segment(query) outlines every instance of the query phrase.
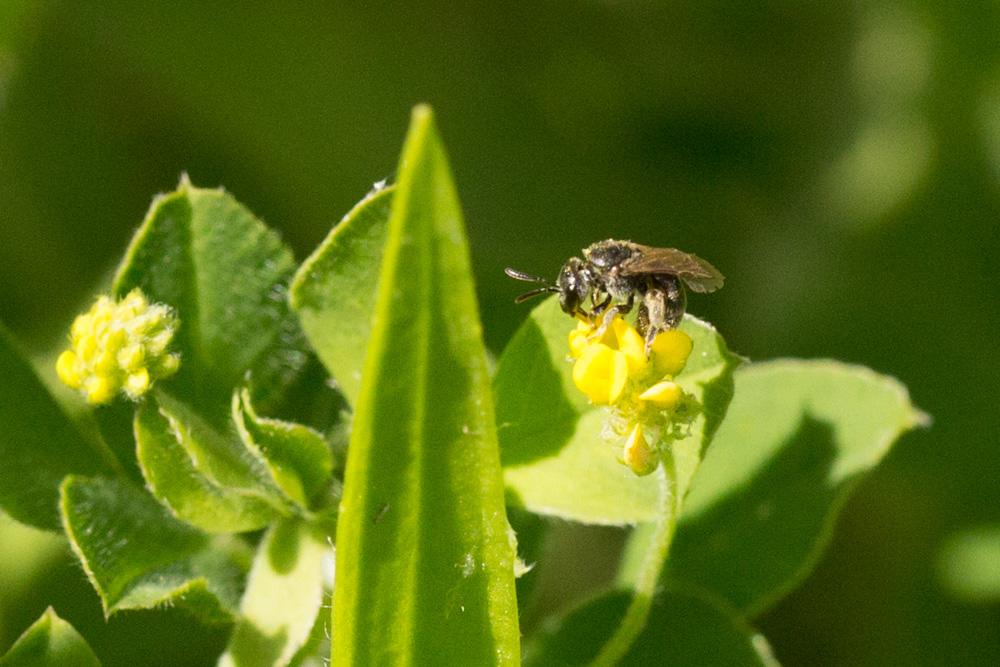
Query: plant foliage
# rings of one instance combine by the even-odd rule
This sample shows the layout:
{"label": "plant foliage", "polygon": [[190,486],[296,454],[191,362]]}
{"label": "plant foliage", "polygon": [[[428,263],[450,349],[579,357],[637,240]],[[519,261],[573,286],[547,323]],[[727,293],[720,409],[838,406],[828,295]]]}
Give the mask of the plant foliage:
{"label": "plant foliage", "polygon": [[[766,642],[752,627],[753,618],[809,572],[850,489],[884,457],[898,436],[925,421],[898,382],[868,370],[823,360],[742,364],[712,325],[687,315],[680,327],[694,345],[686,366],[673,378],[695,410],[653,474],[639,478],[621,463],[604,424],[608,414],[575,389],[566,340],[574,324],[551,298],[535,308],[504,351],[491,378],[483,340],[462,213],[444,148],[429,108],[415,109],[394,185],[376,187],[341,220],[311,256],[298,267],[280,237],[224,190],[196,188],[184,177],[176,191],[157,197],[113,278],[112,297],[141,293],[169,323],[169,342],[148,330],[150,350],[168,344],[180,365],[110,406],[79,406],[71,417],[47,391],[7,330],[0,329],[1,508],[21,522],[64,535],[108,615],[177,605],[205,624],[232,628],[220,665],[290,665],[329,654],[334,664],[520,664],[523,654],[514,576],[525,572],[504,504],[540,517],[631,528],[614,584],[553,613],[524,639],[527,664],[773,664]],[[99,664],[85,641],[50,609],[9,649],[2,664]],[[76,329],[72,343],[96,377],[123,360],[142,366],[113,326],[96,316],[87,321],[112,353]],[[330,384],[310,379],[312,355],[332,377]],[[522,587],[521,609],[531,605],[530,587]],[[325,613],[333,571],[332,620]],[[560,562],[543,562],[540,570],[558,570]],[[142,327],[141,307],[129,322]]]}

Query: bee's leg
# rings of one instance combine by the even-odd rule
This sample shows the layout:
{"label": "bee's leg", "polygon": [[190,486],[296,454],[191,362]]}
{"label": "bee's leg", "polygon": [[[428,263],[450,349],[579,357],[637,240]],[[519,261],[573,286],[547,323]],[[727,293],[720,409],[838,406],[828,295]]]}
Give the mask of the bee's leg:
{"label": "bee's leg", "polygon": [[666,295],[664,291],[655,287],[647,290],[643,298],[643,302],[640,308],[639,317],[643,326],[638,330],[645,336],[645,351],[648,358],[654,340],[661,331],[667,328],[665,324],[666,302]]}
{"label": "bee's leg", "polygon": [[649,316],[649,312],[644,299],[639,307],[636,318],[636,329],[640,335],[645,336],[650,324]]}
{"label": "bee's leg", "polygon": [[[594,316],[602,313],[610,305],[612,301],[612,297],[610,295],[606,295],[604,299],[599,303],[594,302],[593,312]],[[595,293],[594,297],[598,297],[597,293]]]}
{"label": "bee's leg", "polygon": [[[624,315],[631,311],[634,304],[634,296],[630,294],[628,299],[625,304],[620,304],[607,308],[603,313],[601,320],[601,324],[595,332],[588,337],[588,340],[597,340],[602,337],[611,323],[617,315]],[[608,302],[612,298],[609,295]],[[595,316],[598,310],[595,309]]]}
{"label": "bee's leg", "polygon": [[665,297],[665,309],[663,321],[666,329],[672,329],[679,326],[683,318],[686,308],[686,295],[682,284],[678,278],[674,276],[666,276],[655,279],[663,286]]}
{"label": "bee's leg", "polygon": [[[673,276],[655,276],[652,281],[644,296],[642,306],[645,310],[645,322],[647,326],[645,333],[645,349],[648,356],[656,336],[662,331],[675,328],[681,323],[686,307],[686,295],[679,279]],[[640,309],[640,318],[643,314]]]}

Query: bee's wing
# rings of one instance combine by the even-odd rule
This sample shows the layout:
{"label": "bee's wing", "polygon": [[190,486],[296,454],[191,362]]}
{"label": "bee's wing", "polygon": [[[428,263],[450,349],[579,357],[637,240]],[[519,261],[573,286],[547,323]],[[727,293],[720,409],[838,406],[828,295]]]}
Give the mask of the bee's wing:
{"label": "bee's wing", "polygon": [[719,271],[707,261],[695,255],[671,248],[660,248],[637,245],[640,251],[621,265],[620,269],[621,275],[660,274],[669,274],[679,276],[692,291],[700,293],[712,292],[722,287],[725,279]]}

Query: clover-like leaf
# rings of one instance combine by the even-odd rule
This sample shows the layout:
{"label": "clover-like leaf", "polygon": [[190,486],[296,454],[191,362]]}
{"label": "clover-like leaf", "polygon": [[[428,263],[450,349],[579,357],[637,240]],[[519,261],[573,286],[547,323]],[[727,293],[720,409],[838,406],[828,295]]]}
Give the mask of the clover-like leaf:
{"label": "clover-like leaf", "polygon": [[906,389],[899,382],[865,368],[829,361],[783,360],[749,365],[736,373],[736,394],[727,416],[693,482],[666,568],[668,576],[708,589],[749,614],[759,613],[807,574],[827,542],[838,510],[860,479],[882,460],[898,437],[928,419],[911,404]]}
{"label": "clover-like leaf", "polygon": [[227,622],[237,603],[240,572],[221,550],[213,549],[208,535],[179,521],[145,492],[127,483],[105,478],[89,478],[70,476],[62,483],[60,507],[64,529],[73,550],[98,593],[106,615],[125,609],[147,609],[167,604],[181,605],[202,619],[212,622]]}
{"label": "clover-like leaf", "polygon": [[514,585],[514,550],[508,535],[488,373],[461,212],[445,154],[428,108],[416,108],[401,159],[369,341],[348,452],[344,494],[338,526],[332,664],[516,664],[520,653]]}
{"label": "clover-like leaf", "polygon": [[250,370],[256,383],[272,394],[298,373],[306,360],[294,316],[287,307],[287,286],[295,267],[292,255],[276,235],[224,190],[195,188],[184,178],[176,191],[156,198],[130,246],[114,280],[113,292],[120,297],[138,286],[153,301],[169,304],[181,318],[175,344],[181,356],[180,372],[168,385],[195,405],[225,408],[231,391]]}
{"label": "clover-like leaf", "polygon": [[308,527],[300,522],[291,521],[275,524],[260,542],[240,606],[240,618],[230,640],[229,646],[219,663],[221,667],[267,667],[288,665],[299,649],[309,640],[311,631],[322,606],[324,594],[324,560],[332,557],[332,548],[324,539],[311,533]]}
{"label": "clover-like leaf", "polygon": [[304,331],[317,354],[351,403],[356,401],[361,383],[361,373],[366,349],[372,330],[372,314],[394,188],[390,186],[375,189],[352,209],[333,229],[324,241],[300,267],[291,285],[290,296],[292,306],[298,314]]}
{"label": "clover-like leaf", "polygon": [[[655,476],[639,478],[618,461],[620,446],[603,438],[606,409],[591,405],[572,383],[572,366],[567,360],[567,336],[575,323],[560,310],[556,298],[550,298],[535,308],[504,351],[498,363],[494,384],[497,399],[497,418],[505,481],[514,501],[533,512],[594,524],[624,525],[655,519],[660,491]],[[738,362],[713,326],[687,315],[680,327],[693,339],[694,347],[686,367],[676,382],[700,401],[704,407],[692,424],[688,436],[673,443],[678,466],[677,479],[685,487],[702,453],[723,418],[732,392],[732,372]]]}
{"label": "clover-like leaf", "polygon": [[257,454],[276,484],[287,497],[303,508],[309,508],[313,501],[328,482],[333,468],[333,456],[330,448],[321,434],[303,425],[285,421],[260,417],[253,409],[249,391],[244,389],[234,393],[232,407],[233,420],[244,444],[248,450]]}
{"label": "clover-like leaf", "polygon": [[[705,596],[692,591],[668,589],[657,596],[653,603],[645,627],[626,655],[616,664],[641,666],[661,664],[681,665],[772,666],[776,665],[766,641],[731,610]],[[563,667],[594,664],[600,650],[624,615],[629,604],[629,593],[622,591],[605,594],[577,607],[564,617],[549,622],[542,633],[527,643],[525,653],[525,666]]]}
{"label": "clover-like leaf", "polygon": [[177,402],[161,405],[151,398],[138,408],[135,418],[136,451],[141,471],[151,492],[180,519],[209,532],[241,532],[262,528],[283,513],[284,496],[265,477],[267,473],[262,462],[253,460],[234,434],[226,435],[218,433]]}

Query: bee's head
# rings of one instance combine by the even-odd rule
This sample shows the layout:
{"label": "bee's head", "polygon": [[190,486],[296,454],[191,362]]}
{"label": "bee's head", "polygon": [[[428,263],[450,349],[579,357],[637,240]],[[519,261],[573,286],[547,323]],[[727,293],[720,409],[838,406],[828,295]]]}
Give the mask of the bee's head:
{"label": "bee's head", "polygon": [[566,262],[560,271],[556,284],[558,290],[560,305],[563,311],[570,315],[574,316],[580,311],[581,306],[590,295],[592,283],[591,271],[585,262],[579,258],[573,257]]}

